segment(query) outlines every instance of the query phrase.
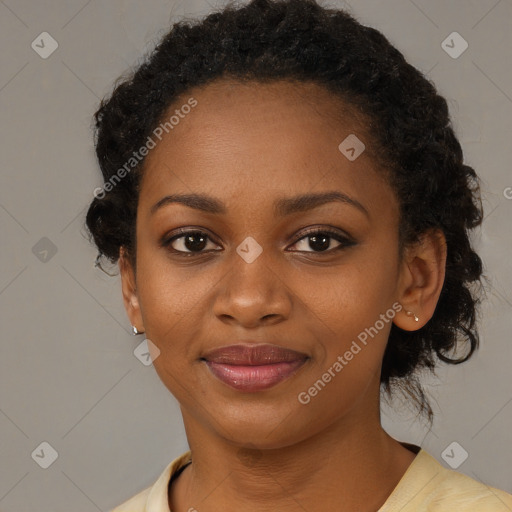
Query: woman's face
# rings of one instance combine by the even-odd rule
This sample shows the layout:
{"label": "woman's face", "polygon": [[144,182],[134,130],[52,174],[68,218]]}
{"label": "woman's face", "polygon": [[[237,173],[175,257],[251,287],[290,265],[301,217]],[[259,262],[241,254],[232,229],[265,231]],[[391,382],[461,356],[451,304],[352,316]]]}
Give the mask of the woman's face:
{"label": "woman's face", "polygon": [[[340,109],[339,101],[318,85],[280,82],[269,85],[221,81],[193,90],[171,109],[169,117],[193,96],[198,105],[182,110],[179,121],[147,155],[137,214],[136,290],[130,295],[131,268],[122,267],[123,287],[131,320],[160,351],[153,363],[159,376],[181,405],[186,425],[195,425],[232,442],[270,448],[291,445],[326,429],[361,425],[361,419],[378,421],[379,376],[382,359],[396,306],[402,271],[398,253],[398,205],[394,194],[371,157],[372,147],[362,127]],[[245,352],[228,352],[215,359],[210,352],[221,347],[265,343],[292,350],[281,357],[278,351],[258,353],[263,357],[276,357],[273,368]],[[190,205],[163,199],[172,195],[199,195]],[[340,200],[297,199],[301,196],[337,193]],[[359,156],[362,146],[354,145],[353,134],[367,147]],[[179,230],[198,232],[187,239]]]}

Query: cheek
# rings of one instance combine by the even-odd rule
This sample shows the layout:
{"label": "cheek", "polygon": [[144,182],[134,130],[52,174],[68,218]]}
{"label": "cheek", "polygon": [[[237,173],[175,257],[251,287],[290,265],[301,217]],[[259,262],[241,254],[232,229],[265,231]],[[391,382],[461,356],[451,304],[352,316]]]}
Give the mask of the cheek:
{"label": "cheek", "polygon": [[358,394],[379,374],[385,349],[395,312],[393,305],[397,275],[396,270],[396,260],[392,254],[378,258],[370,254],[362,254],[360,258],[356,258],[349,264],[330,270],[328,274],[319,274],[316,278],[304,273],[300,279],[300,288],[294,288],[302,298],[305,308],[303,319],[313,325],[318,342],[315,365],[313,372],[317,379],[327,380],[331,392],[324,393],[333,396],[342,396],[345,391]]}
{"label": "cheek", "polygon": [[368,256],[361,251],[361,257],[355,257],[345,264],[332,268],[327,271],[309,272],[298,272],[291,282],[293,290],[303,304],[309,316],[329,339],[347,340],[356,338],[359,333],[372,326],[393,304],[397,277],[396,260],[392,258]]}
{"label": "cheek", "polygon": [[[182,272],[170,272],[169,262],[154,253],[145,255],[145,250],[141,250],[137,269],[138,273],[137,284],[139,300],[146,336],[156,344],[160,351],[159,364],[164,360],[171,362],[178,360],[181,355],[185,353],[186,344],[179,341],[193,336],[195,327],[191,320],[195,310],[199,306],[203,293],[201,288],[197,286],[196,281],[184,279]],[[174,354],[174,358],[168,357],[170,353]]]}
{"label": "cheek", "polygon": [[[352,266],[324,283],[323,294],[317,289],[307,295],[307,306],[312,312],[310,318],[322,327],[321,348],[317,352],[317,357],[309,379],[304,384],[297,398],[299,403],[311,408],[309,412],[311,416],[325,419],[326,412],[332,418],[351,409],[371,389],[378,390],[382,361],[393,319],[396,313],[393,307],[392,280],[384,278],[380,270],[370,271],[365,267]],[[309,290],[315,290],[314,286],[308,286]]]}
{"label": "cheek", "polygon": [[170,328],[181,319],[186,320],[187,313],[194,311],[195,306],[199,304],[209,286],[208,272],[203,272],[198,266],[190,265],[180,265],[172,261],[164,249],[157,247],[156,243],[149,240],[142,236],[139,245],[139,251],[137,255],[137,286],[146,329],[163,329]]}

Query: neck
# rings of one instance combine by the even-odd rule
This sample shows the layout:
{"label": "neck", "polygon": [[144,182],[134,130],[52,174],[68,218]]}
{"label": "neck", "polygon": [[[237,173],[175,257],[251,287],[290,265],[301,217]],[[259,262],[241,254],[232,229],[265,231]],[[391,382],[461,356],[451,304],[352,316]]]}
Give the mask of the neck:
{"label": "neck", "polygon": [[292,445],[273,449],[253,449],[236,445],[194,421],[184,413],[184,420],[192,456],[192,464],[183,471],[170,490],[169,497],[173,512],[197,511],[206,512],[222,510],[230,512],[235,510],[254,511],[302,511],[306,510],[375,512],[382,506],[412,461],[415,455],[387,434],[381,427],[378,409],[376,414],[354,415],[349,419],[340,420],[318,434]]}

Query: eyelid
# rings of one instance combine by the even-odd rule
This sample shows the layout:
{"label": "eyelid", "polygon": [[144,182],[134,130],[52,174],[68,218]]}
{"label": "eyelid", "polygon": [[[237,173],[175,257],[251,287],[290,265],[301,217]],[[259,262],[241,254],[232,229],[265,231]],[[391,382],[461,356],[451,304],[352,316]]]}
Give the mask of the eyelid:
{"label": "eyelid", "polygon": [[[191,226],[186,228],[178,228],[170,233],[165,234],[161,239],[159,245],[164,248],[169,248],[173,242],[177,240],[190,234],[195,234],[199,233],[205,235],[209,241],[219,245],[215,240],[215,237],[211,236],[207,229]],[[169,250],[171,250],[173,254],[181,254],[192,255],[196,254],[198,255],[205,254],[212,251],[203,251],[195,253],[192,251],[184,251],[176,250],[171,247]]]}
{"label": "eyelid", "polygon": [[[357,243],[355,239],[343,231],[333,227],[327,226],[314,226],[305,229],[297,235],[296,239],[291,245],[293,246],[305,238],[317,234],[323,234],[337,241],[341,245],[325,251],[292,251],[290,252],[309,253],[321,255],[324,254],[332,254],[338,249],[351,247]],[[220,245],[210,233],[206,229],[198,227],[191,226],[186,228],[179,228],[170,233],[163,236],[160,242],[161,247],[169,249],[173,254],[182,255],[195,255],[199,256],[223,249],[203,250],[198,252],[190,251],[185,251],[169,248],[173,242],[190,234],[200,234],[205,235],[208,240],[216,245]]]}
{"label": "eyelid", "polygon": [[331,238],[333,238],[341,244],[340,246],[324,251],[296,251],[299,252],[304,252],[316,254],[330,254],[334,252],[339,248],[344,247],[349,247],[357,243],[355,239],[343,231],[342,231],[337,228],[326,226],[313,226],[302,231],[291,245],[295,245],[303,239],[316,234],[324,234]]}

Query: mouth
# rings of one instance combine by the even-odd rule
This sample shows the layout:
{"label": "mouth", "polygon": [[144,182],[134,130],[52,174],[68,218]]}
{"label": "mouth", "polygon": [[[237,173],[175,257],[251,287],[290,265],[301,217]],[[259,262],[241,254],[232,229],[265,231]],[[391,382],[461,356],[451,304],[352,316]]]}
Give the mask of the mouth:
{"label": "mouth", "polygon": [[292,376],[308,359],[308,355],[272,344],[237,344],[219,348],[209,352],[201,358],[214,376],[222,382],[237,390],[247,392],[255,392],[267,389]]}

